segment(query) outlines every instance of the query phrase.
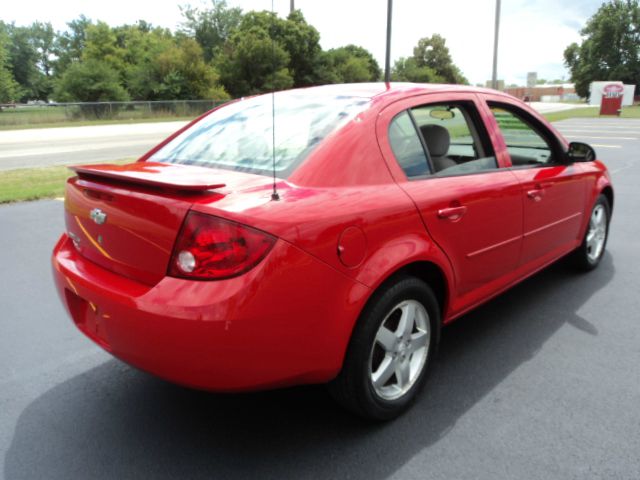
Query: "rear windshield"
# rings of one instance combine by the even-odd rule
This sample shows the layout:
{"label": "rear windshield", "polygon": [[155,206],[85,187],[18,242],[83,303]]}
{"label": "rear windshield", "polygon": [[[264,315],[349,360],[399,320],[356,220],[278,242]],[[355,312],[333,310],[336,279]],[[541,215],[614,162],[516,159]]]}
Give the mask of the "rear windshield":
{"label": "rear windshield", "polygon": [[[311,94],[307,90],[275,93],[273,100],[271,95],[264,95],[230,104],[213,112],[171,141],[150,157],[149,161],[194,165],[227,169],[267,175],[273,175],[273,125],[275,124],[275,170],[278,177],[286,179],[324,138],[344,125],[369,105],[369,98],[323,94]],[[272,101],[275,106],[275,123],[273,118]]]}

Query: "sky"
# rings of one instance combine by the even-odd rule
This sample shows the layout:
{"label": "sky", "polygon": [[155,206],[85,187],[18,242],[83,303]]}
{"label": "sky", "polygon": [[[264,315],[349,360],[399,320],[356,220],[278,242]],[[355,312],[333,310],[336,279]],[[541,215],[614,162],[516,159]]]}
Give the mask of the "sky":
{"label": "sky", "polygon": [[[499,40],[498,77],[508,84],[526,84],[527,72],[538,72],[538,78],[555,79],[569,76],[563,65],[563,51],[570,43],[581,40],[579,32],[587,19],[597,11],[603,0],[502,0]],[[437,33],[445,38],[453,59],[472,84],[483,83],[491,78],[495,9],[495,0],[395,0],[393,13],[391,59],[410,56],[419,39]],[[0,20],[26,26],[34,21],[51,22],[56,30],[66,30],[66,23],[82,14],[94,20],[102,20],[113,26],[133,22],[143,19],[155,25],[176,29],[182,21],[179,6],[188,3],[195,6],[208,5],[202,0],[55,0],[32,0],[10,1],[6,0],[0,12]],[[322,48],[327,49],[352,44],[360,45],[371,51],[383,69],[385,56],[386,0],[295,0],[295,7],[302,11],[307,21],[320,32]],[[271,0],[227,0],[228,6],[237,6],[245,10],[271,10]],[[290,6],[290,0],[273,0],[278,15],[287,16]]]}

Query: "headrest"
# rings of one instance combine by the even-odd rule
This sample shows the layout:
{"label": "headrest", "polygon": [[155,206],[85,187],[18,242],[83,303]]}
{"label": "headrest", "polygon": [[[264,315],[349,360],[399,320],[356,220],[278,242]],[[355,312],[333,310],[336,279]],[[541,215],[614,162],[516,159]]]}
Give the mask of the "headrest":
{"label": "headrest", "polygon": [[447,129],[438,125],[430,124],[420,127],[420,128],[430,154],[433,157],[439,157],[444,156],[448,153],[450,144],[450,136]]}

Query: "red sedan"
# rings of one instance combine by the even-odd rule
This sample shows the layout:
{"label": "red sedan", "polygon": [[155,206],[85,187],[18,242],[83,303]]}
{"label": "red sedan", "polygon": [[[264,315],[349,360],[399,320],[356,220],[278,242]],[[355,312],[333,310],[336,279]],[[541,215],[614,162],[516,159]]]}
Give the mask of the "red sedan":
{"label": "red sedan", "polygon": [[422,386],[434,354],[442,326],[569,253],[578,268],[594,269],[603,257],[614,198],[608,171],[588,145],[568,142],[531,108],[506,94],[463,86],[395,84],[365,84],[317,87],[254,97],[230,103],[202,116],[135,162],[127,165],[88,165],[74,168],[78,175],[68,180],[65,200],[66,230],[53,251],[54,279],[61,297],[78,329],[107,351],[130,364],[174,382],[213,391],[241,391],[310,383],[328,383],[335,398],[352,410],[368,418],[389,419],[406,409]]}

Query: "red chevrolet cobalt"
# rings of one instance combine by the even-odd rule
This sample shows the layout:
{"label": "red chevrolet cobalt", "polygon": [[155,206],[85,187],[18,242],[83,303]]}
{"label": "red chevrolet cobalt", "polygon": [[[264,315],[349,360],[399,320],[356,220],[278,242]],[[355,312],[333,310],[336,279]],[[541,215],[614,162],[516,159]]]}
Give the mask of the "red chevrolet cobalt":
{"label": "red chevrolet cobalt", "polygon": [[348,408],[368,418],[389,419],[406,409],[423,385],[442,326],[567,254],[583,270],[595,269],[603,256],[614,199],[609,173],[587,144],[569,143],[532,109],[506,94],[463,86],[399,84],[363,84],[317,87],[243,99],[215,109],[173,135],[136,162],[126,165],[90,165],[74,167],[76,175],[67,182],[65,203],[66,229],[53,251],[54,278],[59,294],[76,326],[101,347],[129,364],[179,384],[220,392],[255,390],[297,384],[328,383],[334,396]]}

